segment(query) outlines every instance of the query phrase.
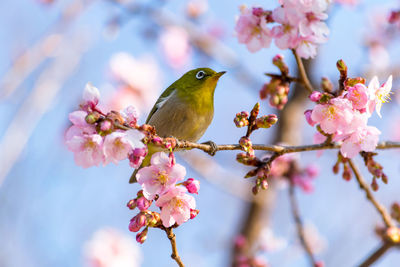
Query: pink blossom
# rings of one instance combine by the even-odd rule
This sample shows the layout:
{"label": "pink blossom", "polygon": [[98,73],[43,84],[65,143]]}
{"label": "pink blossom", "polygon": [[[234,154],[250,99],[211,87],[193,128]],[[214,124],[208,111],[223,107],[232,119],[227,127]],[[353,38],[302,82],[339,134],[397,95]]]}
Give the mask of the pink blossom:
{"label": "pink blossom", "polygon": [[113,110],[120,110],[130,105],[135,106],[138,110],[142,111],[150,108],[158,94],[158,91],[161,87],[162,74],[160,70],[156,59],[149,55],[138,58],[132,57],[129,53],[123,52],[115,53],[110,60],[110,70],[112,75],[118,84],[117,90],[110,100],[109,105]]}
{"label": "pink blossom", "polygon": [[138,113],[137,109],[133,106],[130,105],[121,111],[120,113],[124,119],[127,124],[132,127],[136,126],[138,119],[139,116]]}
{"label": "pink blossom", "polygon": [[200,188],[200,183],[199,181],[192,178],[190,178],[182,184],[187,188],[188,192],[194,194],[198,194],[198,192]]}
{"label": "pink blossom", "polygon": [[84,254],[85,262],[84,267],[140,267],[143,257],[139,248],[133,238],[129,235],[112,228],[102,228],[94,233],[92,238],[84,244]]}
{"label": "pink blossom", "polygon": [[[82,134],[82,132],[79,133],[80,129],[74,126],[72,126],[69,130],[66,135],[70,135],[66,142],[67,148],[73,152],[74,152],[74,158],[77,165],[87,168],[93,166],[97,166],[104,162],[103,143],[103,139],[100,135],[96,134]],[[77,131],[73,134],[71,132],[73,131]]]}
{"label": "pink blossom", "polygon": [[326,24],[321,21],[326,19],[327,15],[324,13],[328,5],[327,1],[321,0],[298,1],[286,0],[279,1],[283,5],[273,10],[272,16],[275,21],[281,24],[276,26],[272,29],[273,36],[275,39],[275,44],[282,49],[295,49],[299,56],[306,58],[315,57],[317,45],[327,41],[327,35],[329,34],[329,30]]}
{"label": "pink blossom", "polygon": [[97,106],[98,102],[99,102],[100,94],[97,88],[92,85],[91,83],[87,83],[83,92],[83,96],[82,97],[84,102],[82,105],[84,108],[85,110],[85,107],[88,107],[92,109]]}
{"label": "pink blossom", "polygon": [[363,84],[359,83],[352,87],[348,88],[347,91],[346,98],[350,100],[354,109],[358,109],[358,110],[366,108],[368,101],[367,87]]}
{"label": "pink blossom", "polygon": [[370,82],[368,86],[368,90],[370,101],[368,105],[369,105],[369,113],[371,114],[375,108],[377,113],[379,117],[382,117],[380,111],[383,103],[389,102],[390,98],[392,83],[392,75],[390,75],[387,81],[381,85],[380,86],[379,81],[377,77],[375,75],[373,78]]}
{"label": "pink blossom", "polygon": [[270,29],[267,26],[267,22],[266,18],[263,14],[258,8],[250,9],[246,7],[241,7],[241,14],[236,24],[235,29],[239,43],[246,44],[249,51],[254,53],[262,48],[269,47],[272,38]]}
{"label": "pink blossom", "polygon": [[154,199],[157,194],[162,194],[167,191],[171,187],[175,187],[176,182],[184,179],[186,172],[185,168],[181,165],[173,163],[168,155],[162,152],[157,152],[152,156],[151,161],[151,165],[143,168],[139,170],[136,177],[138,182],[142,186],[143,190],[143,194],[146,198],[150,200]]}
{"label": "pink blossom", "polygon": [[183,187],[174,187],[169,188],[171,189],[164,194],[162,194],[156,202],[156,205],[161,208],[161,214],[160,214],[162,222],[165,227],[171,227],[176,223],[179,225],[185,222],[190,219],[191,215],[191,209],[195,209],[196,204],[193,196],[186,194],[187,189]]}
{"label": "pink blossom", "polygon": [[160,38],[160,43],[162,51],[166,58],[168,63],[174,68],[182,68],[186,64],[187,64],[190,58],[191,54],[191,45],[189,41],[189,34],[184,28],[176,26],[171,26],[166,28],[166,29],[162,34]]}
{"label": "pink blossom", "polygon": [[293,183],[298,186],[306,193],[312,193],[314,189],[311,180],[309,176],[302,175],[298,174],[300,175],[294,175],[292,178]]}
{"label": "pink blossom", "polygon": [[128,156],[130,166],[135,169],[140,167],[142,163],[143,159],[144,159],[148,152],[147,147],[142,147],[144,148],[136,148],[131,151]]}
{"label": "pink blossom", "polygon": [[356,131],[355,131],[348,137],[344,140],[341,146],[340,150],[343,156],[347,158],[352,158],[358,154],[361,151],[371,152],[375,150],[376,147],[379,140],[379,136],[381,132],[375,127],[371,126],[365,126],[364,128],[360,128]]}
{"label": "pink blossom", "polygon": [[347,128],[351,126],[350,123],[354,116],[351,103],[348,99],[342,98],[332,98],[328,104],[318,104],[313,110],[311,115],[311,119],[315,122],[320,124],[321,128],[325,133],[332,134],[338,131],[345,132],[347,131]]}
{"label": "pink blossom", "polygon": [[313,121],[311,117],[312,111],[313,110],[306,110],[304,113],[307,123],[311,126],[313,126],[317,123]]}
{"label": "pink blossom", "polygon": [[104,143],[104,147],[105,161],[107,163],[112,162],[116,164],[120,161],[126,159],[131,151],[136,148],[143,149],[145,146],[141,141],[145,135],[137,130],[132,129],[125,132],[119,132],[115,131],[105,137]]}

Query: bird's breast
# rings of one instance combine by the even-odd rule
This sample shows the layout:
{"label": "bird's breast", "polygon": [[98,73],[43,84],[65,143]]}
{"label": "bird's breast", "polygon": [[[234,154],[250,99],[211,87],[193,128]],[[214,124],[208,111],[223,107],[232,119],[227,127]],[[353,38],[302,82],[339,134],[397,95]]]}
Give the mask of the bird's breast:
{"label": "bird's breast", "polygon": [[149,121],[149,124],[155,126],[157,134],[163,137],[167,137],[172,136],[179,139],[195,142],[199,140],[210,124],[213,118],[213,106],[206,108],[199,108],[191,103],[186,103],[175,99],[170,99],[166,103],[159,108],[153,115]]}

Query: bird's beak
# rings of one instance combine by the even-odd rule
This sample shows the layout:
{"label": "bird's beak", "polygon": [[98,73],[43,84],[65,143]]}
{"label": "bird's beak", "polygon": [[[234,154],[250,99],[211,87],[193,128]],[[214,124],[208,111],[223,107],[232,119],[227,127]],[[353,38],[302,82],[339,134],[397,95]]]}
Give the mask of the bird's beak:
{"label": "bird's beak", "polygon": [[223,75],[227,72],[226,71],[223,71],[219,72],[213,75],[215,77],[218,79]]}

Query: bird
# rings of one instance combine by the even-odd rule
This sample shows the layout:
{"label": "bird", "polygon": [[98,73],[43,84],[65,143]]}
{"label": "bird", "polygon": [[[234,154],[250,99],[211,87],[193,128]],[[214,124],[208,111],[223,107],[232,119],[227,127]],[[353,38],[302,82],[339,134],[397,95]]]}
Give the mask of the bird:
{"label": "bird", "polygon": [[[160,96],[151,110],[147,118],[145,123],[155,127],[156,133],[161,137],[171,137],[192,142],[197,142],[203,135],[211,123],[214,115],[214,94],[217,83],[220,77],[226,73],[225,71],[217,72],[209,68],[197,68],[187,72],[180,78],[170,85]],[[136,182],[136,175],[139,170],[144,167],[150,165],[151,156],[156,152],[161,150],[153,145],[148,145],[148,153],[144,159],[140,167],[133,172],[129,182],[132,183]],[[215,146],[210,140],[208,143]]]}

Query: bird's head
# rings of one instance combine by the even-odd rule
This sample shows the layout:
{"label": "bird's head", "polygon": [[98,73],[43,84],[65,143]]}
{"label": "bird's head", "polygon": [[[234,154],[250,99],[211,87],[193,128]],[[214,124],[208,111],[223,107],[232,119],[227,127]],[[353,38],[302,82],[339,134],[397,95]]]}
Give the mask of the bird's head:
{"label": "bird's head", "polygon": [[215,89],[217,83],[219,79],[225,72],[225,71],[220,72],[216,72],[209,68],[199,68],[186,72],[180,79],[175,82],[174,87],[178,89],[178,91],[189,93],[213,93]]}

